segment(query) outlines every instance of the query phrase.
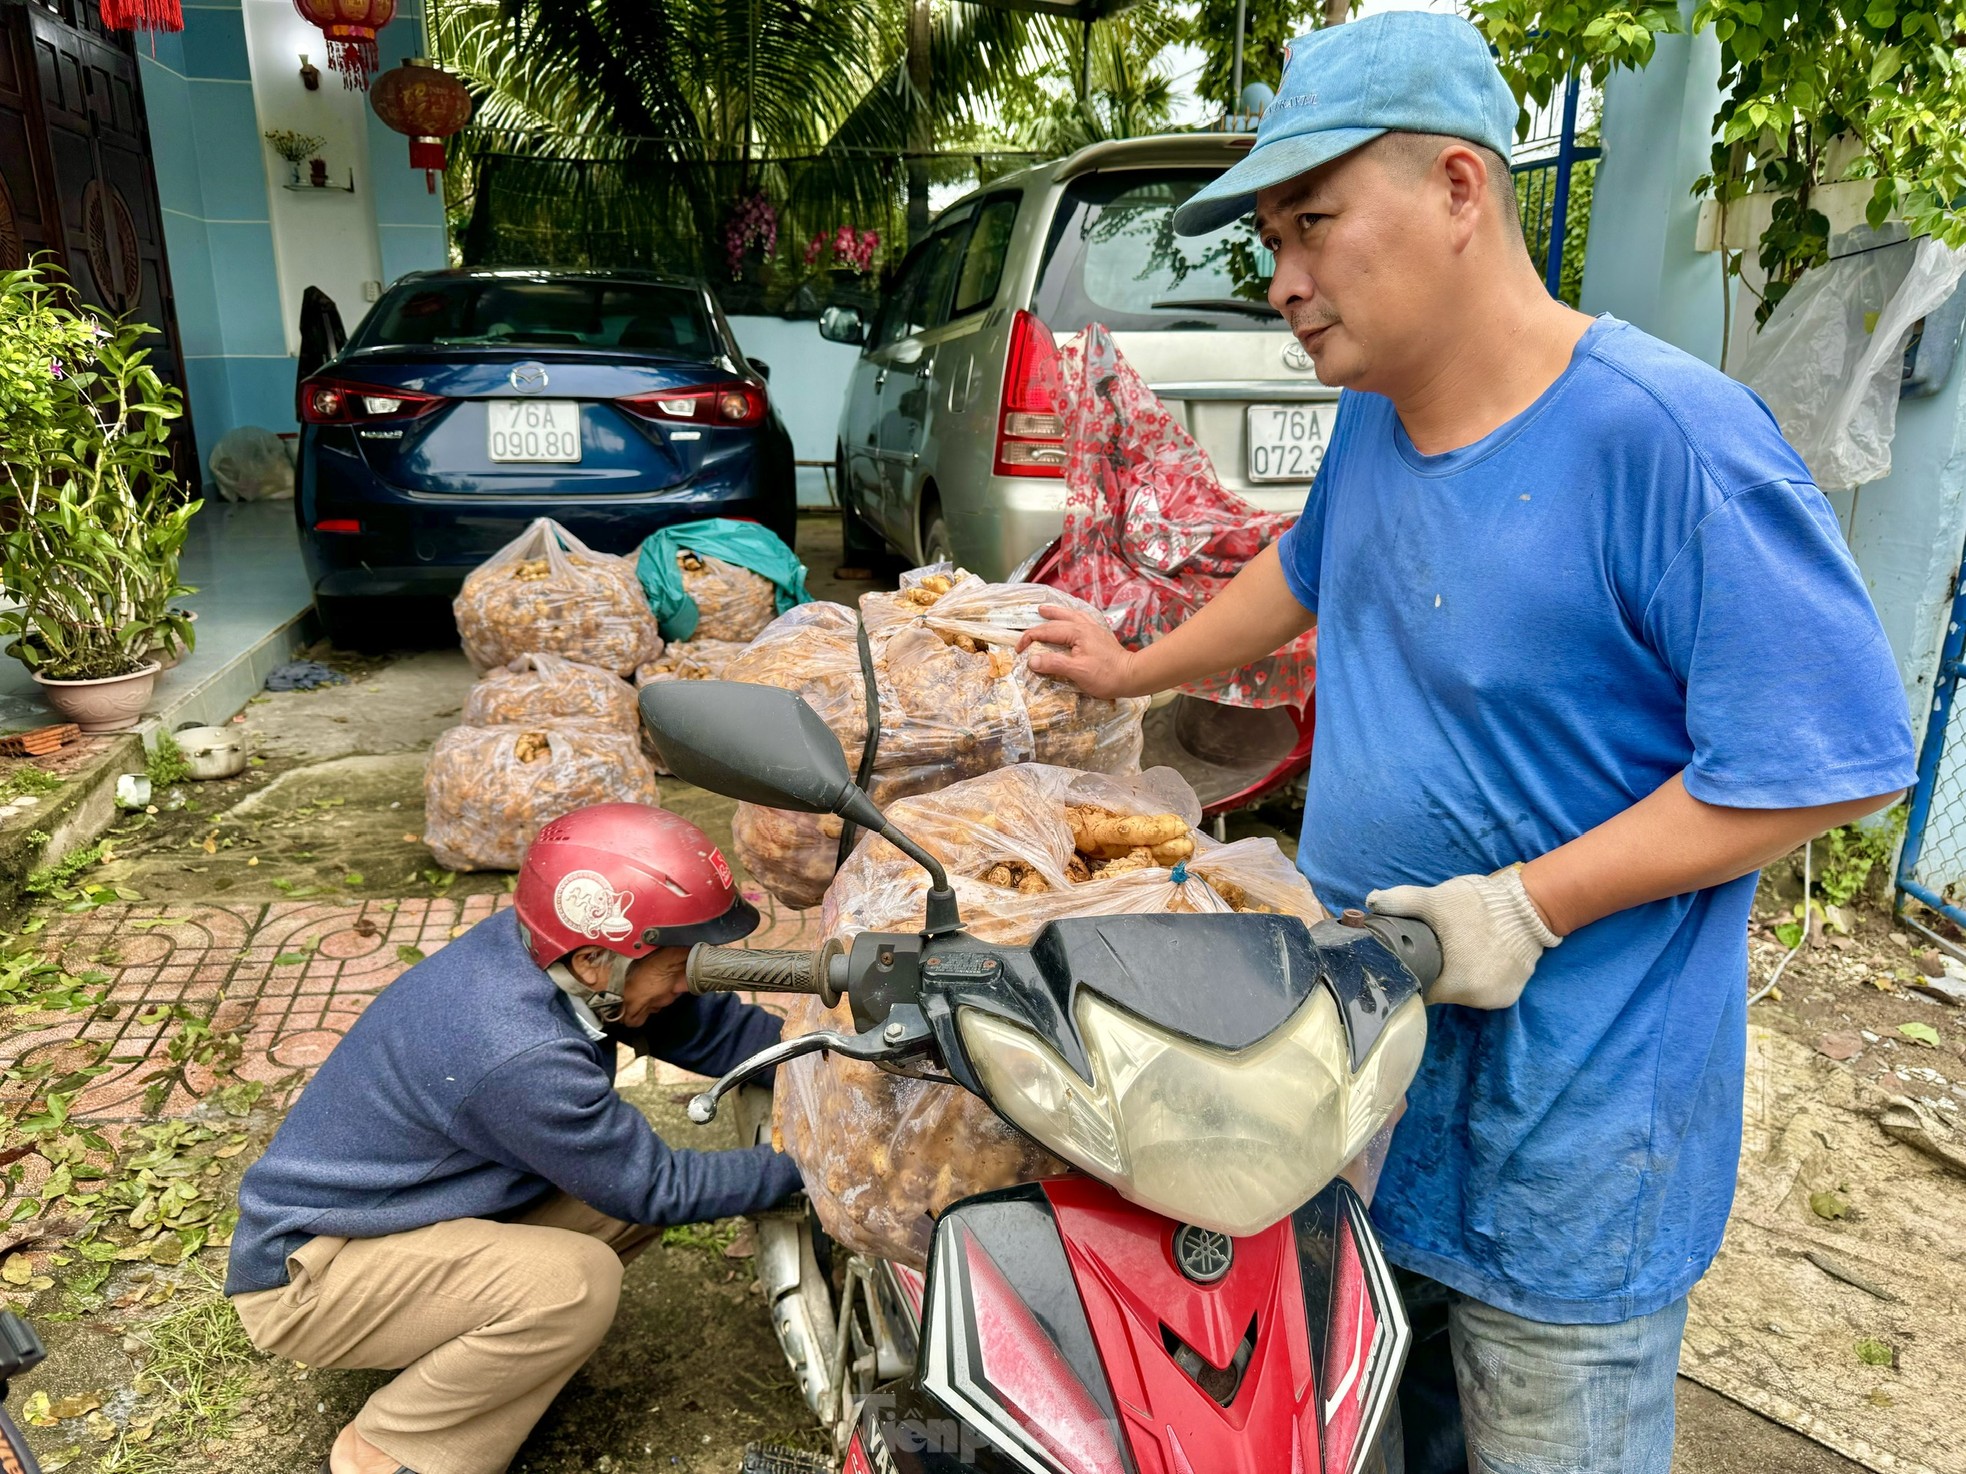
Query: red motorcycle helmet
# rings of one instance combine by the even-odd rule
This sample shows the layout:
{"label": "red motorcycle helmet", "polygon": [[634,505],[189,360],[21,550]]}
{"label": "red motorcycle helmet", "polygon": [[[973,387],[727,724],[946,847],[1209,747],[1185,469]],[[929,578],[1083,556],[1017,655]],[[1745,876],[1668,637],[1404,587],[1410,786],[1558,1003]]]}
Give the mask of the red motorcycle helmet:
{"label": "red motorcycle helmet", "polygon": [[514,907],[523,941],[536,964],[543,970],[582,946],[598,946],[632,959],[659,947],[729,943],[750,934],[759,924],[759,912],[739,894],[727,862],[706,833],[679,816],[654,806],[618,802],[581,809],[545,824],[526,851],[517,880]]}

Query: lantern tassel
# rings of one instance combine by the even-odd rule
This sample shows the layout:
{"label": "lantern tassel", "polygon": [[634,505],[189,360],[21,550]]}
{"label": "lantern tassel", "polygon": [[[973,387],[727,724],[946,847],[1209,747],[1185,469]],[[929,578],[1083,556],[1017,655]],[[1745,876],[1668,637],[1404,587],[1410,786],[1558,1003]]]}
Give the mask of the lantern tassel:
{"label": "lantern tassel", "polygon": [[373,37],[358,39],[329,39],[328,44],[329,66],[342,74],[345,89],[366,91],[369,84],[369,75],[379,68],[379,53],[377,44]]}
{"label": "lantern tassel", "polygon": [[101,13],[104,24],[112,29],[181,32],[185,27],[179,0],[101,0]]}

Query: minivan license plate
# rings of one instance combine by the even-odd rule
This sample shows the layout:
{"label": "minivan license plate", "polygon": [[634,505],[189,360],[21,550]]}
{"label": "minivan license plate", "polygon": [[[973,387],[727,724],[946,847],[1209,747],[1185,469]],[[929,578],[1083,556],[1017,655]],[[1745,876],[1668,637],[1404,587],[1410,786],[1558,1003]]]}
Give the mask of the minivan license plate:
{"label": "minivan license plate", "polygon": [[1335,402],[1300,402],[1285,404],[1252,404],[1247,408],[1247,475],[1251,482],[1312,482],[1321,464],[1336,409]]}
{"label": "minivan license plate", "polygon": [[488,401],[488,454],[493,462],[579,463],[581,456],[580,408],[577,402],[556,400],[500,399]]}

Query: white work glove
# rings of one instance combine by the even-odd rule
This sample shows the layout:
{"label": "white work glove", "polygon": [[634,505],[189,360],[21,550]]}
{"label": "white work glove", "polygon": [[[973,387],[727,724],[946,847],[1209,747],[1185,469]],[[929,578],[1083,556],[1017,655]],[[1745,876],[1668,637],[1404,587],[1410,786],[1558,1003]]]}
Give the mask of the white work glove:
{"label": "white work glove", "polygon": [[1431,887],[1399,886],[1368,894],[1367,907],[1379,913],[1422,920],[1436,932],[1444,959],[1439,977],[1425,995],[1428,1004],[1450,1003],[1481,1009],[1502,1009],[1514,1005],[1543,953],[1561,940],[1546,924],[1524,888],[1518,867],[1512,866],[1489,875],[1462,875]]}

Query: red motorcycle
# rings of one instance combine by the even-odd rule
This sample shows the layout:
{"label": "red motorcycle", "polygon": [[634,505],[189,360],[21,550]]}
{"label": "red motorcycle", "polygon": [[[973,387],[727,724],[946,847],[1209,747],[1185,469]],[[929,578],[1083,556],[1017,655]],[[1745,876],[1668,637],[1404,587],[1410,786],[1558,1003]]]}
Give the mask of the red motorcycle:
{"label": "red motorcycle", "polygon": [[[847,1474],[950,1474],[973,1470],[1058,1474],[1394,1474],[1402,1468],[1395,1393],[1410,1339],[1403,1307],[1358,1191],[1377,1175],[1355,1165],[1370,1143],[1383,1142],[1425,1046],[1424,988],[1440,970],[1438,939],[1417,921],[1357,913],[1313,927],[1279,914],[1125,915],[1050,922],[1028,947],[992,944],[965,933],[945,871],[854,786],[837,739],[798,696],[772,688],[709,681],[647,687],[640,708],[668,767],[687,782],[745,801],[841,817],[877,833],[926,869],[932,880],[919,933],[863,933],[815,953],[696,947],[687,966],[693,991],[790,992],[850,1002],[854,1028],[799,1035],[751,1057],[689,1105],[700,1123],[748,1076],[819,1050],[976,1093],[1007,1121],[1080,1170],[1074,1175],[967,1197],[937,1218],[926,1273],[857,1258],[844,1269],[844,1309],[827,1333],[808,1325],[802,1379],[842,1429]],[[798,1468],[759,1450],[746,1469]],[[783,1331],[795,1284],[773,1306]],[[761,1261],[791,1245],[764,1238]]]}

